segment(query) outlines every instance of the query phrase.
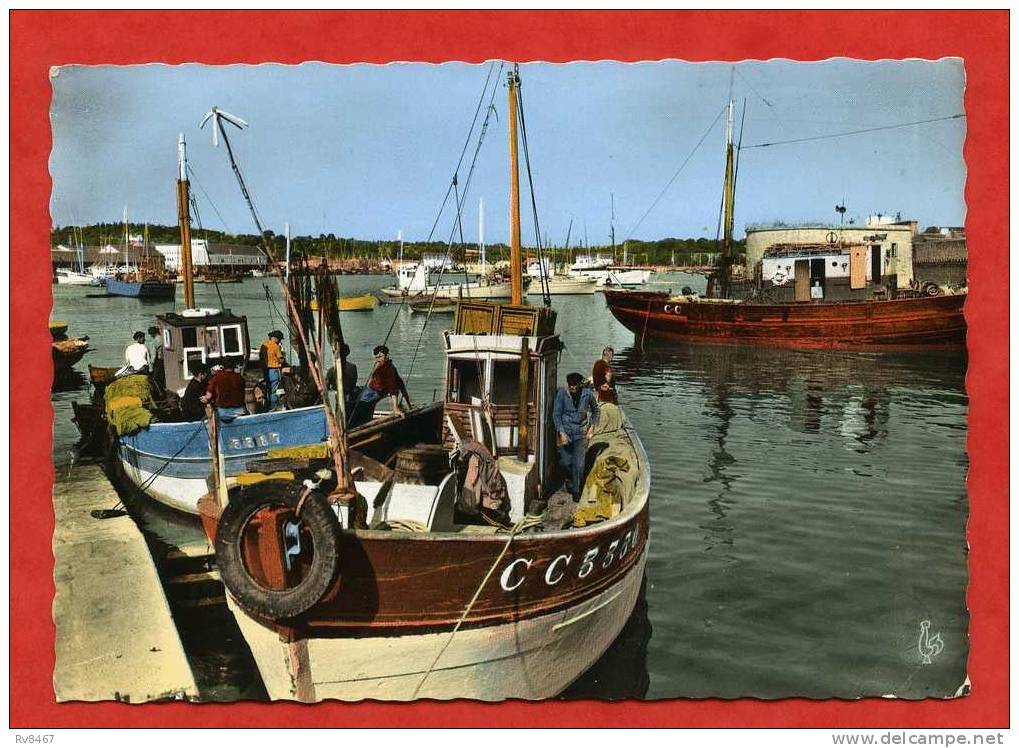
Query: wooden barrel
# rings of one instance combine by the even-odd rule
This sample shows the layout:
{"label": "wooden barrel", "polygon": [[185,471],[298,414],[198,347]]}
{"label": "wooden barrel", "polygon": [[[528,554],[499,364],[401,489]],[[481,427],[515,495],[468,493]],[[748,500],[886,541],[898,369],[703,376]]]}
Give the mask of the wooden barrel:
{"label": "wooden barrel", "polygon": [[394,479],[397,482],[425,485],[438,485],[450,471],[448,450],[441,445],[419,444],[413,447],[402,449],[397,454]]}

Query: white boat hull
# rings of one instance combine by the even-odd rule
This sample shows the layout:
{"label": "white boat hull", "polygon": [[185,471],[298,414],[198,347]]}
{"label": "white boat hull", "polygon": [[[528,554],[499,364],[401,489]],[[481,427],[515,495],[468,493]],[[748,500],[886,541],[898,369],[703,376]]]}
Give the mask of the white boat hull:
{"label": "white boat hull", "polygon": [[[599,286],[598,281],[592,278],[555,277],[548,280],[548,291],[550,295],[583,295],[594,294]],[[540,279],[532,281],[527,293],[529,295],[542,295],[543,291]]]}
{"label": "white boat hull", "polygon": [[619,583],[578,605],[550,614],[511,623],[458,631],[450,640],[451,631],[390,637],[381,636],[302,640],[292,643],[282,642],[278,634],[254,621],[228,596],[228,602],[254,658],[271,700],[321,701],[325,699],[407,701],[419,698],[446,700],[466,698],[495,702],[511,698],[534,700],[555,697],[594,664],[615,640],[633,611],[640,589],[647,551]]}
{"label": "white boat hull", "polygon": [[87,286],[94,285],[93,278],[90,274],[81,273],[65,270],[57,270],[56,275],[56,281],[58,285],[82,285]]}

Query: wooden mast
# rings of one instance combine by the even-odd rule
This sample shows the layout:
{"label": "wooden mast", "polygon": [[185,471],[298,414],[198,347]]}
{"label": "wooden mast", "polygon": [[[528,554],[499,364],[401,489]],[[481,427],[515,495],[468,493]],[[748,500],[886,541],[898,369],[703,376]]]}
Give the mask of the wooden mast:
{"label": "wooden mast", "polygon": [[719,276],[719,294],[724,298],[730,296],[730,276],[733,257],[734,194],[735,190],[735,172],[733,142],[733,103],[731,99],[727,108],[726,131],[726,162],[723,195],[723,237],[722,258]]}
{"label": "wooden mast", "polygon": [[183,133],[180,133],[178,143],[178,153],[179,171],[177,185],[177,203],[181,242],[180,265],[184,286],[184,305],[187,310],[195,307],[193,276],[189,208],[189,182],[187,177],[186,158],[186,146]]}
{"label": "wooden mast", "polygon": [[519,188],[517,118],[517,89],[520,83],[517,66],[508,74],[508,107],[510,150],[510,217],[511,235],[510,260],[511,282],[511,304],[518,305],[523,303],[521,268],[521,241]]}

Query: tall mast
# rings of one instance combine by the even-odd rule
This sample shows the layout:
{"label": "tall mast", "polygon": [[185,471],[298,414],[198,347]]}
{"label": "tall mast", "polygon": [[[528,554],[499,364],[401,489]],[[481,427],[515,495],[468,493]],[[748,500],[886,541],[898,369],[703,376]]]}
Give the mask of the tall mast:
{"label": "tall mast", "polygon": [[486,249],[484,238],[484,202],[483,198],[479,198],[479,240],[478,238],[481,268],[481,273],[483,277],[487,274]]}
{"label": "tall mast", "polygon": [[721,271],[719,279],[721,295],[726,298],[729,294],[730,271],[733,259],[732,245],[733,241],[734,209],[735,185],[733,135],[733,103],[730,98],[727,110],[726,127],[725,133],[726,139],[726,161],[723,197],[723,254]]}
{"label": "tall mast", "polygon": [[187,310],[195,307],[192,259],[192,253],[189,208],[189,183],[187,175],[186,146],[184,135],[180,132],[178,142],[178,163],[179,169],[177,187],[178,216],[181,242],[180,267],[182,274],[184,286],[184,305]]}
{"label": "tall mast", "polygon": [[521,270],[521,238],[519,192],[517,117],[517,89],[520,83],[517,67],[515,64],[513,71],[508,73],[508,108],[510,151],[510,221],[511,233],[510,260],[511,282],[511,304],[518,305],[523,301]]}
{"label": "tall mast", "polygon": [[[614,193],[610,193],[610,203],[611,207],[610,220],[610,236],[612,251],[613,262],[616,262],[616,247],[614,225]],[[626,263],[625,245],[624,247],[624,252],[623,263]]]}

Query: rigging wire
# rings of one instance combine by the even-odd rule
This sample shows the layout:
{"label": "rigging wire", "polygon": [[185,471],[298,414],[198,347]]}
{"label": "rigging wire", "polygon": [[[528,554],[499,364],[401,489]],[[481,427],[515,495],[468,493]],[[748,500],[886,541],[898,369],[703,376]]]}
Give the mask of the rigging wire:
{"label": "rigging wire", "polygon": [[627,240],[633,237],[633,235],[639,227],[664,196],[669,189],[706,139],[721,117],[725,110],[724,106],[716,116],[712,122],[704,133],[659,194],[641,217],[628,233]]}
{"label": "rigging wire", "polygon": [[187,171],[191,178],[193,178],[195,182],[201,191],[204,197],[212,208],[223,225],[227,233],[231,234],[233,233],[222,215],[219,211],[208,192],[206,190],[198,178],[196,173],[189,162],[187,165]]}
{"label": "rigging wire", "polygon": [[522,88],[518,77],[516,91],[519,105],[517,109],[521,128],[521,135],[524,151],[525,161],[531,200],[538,260],[539,266],[539,278],[542,285],[543,302],[546,307],[551,307],[550,288],[543,258],[542,246],[536,200],[529,157],[529,152],[522,94]]}
{"label": "rigging wire", "polygon": [[754,144],[743,147],[747,149],[763,148],[780,145],[817,141],[836,138],[868,133],[902,128],[927,124],[961,119],[966,117],[965,112],[951,116],[941,117],[883,126],[878,126],[839,133],[829,134]]}

